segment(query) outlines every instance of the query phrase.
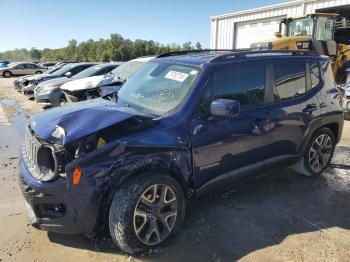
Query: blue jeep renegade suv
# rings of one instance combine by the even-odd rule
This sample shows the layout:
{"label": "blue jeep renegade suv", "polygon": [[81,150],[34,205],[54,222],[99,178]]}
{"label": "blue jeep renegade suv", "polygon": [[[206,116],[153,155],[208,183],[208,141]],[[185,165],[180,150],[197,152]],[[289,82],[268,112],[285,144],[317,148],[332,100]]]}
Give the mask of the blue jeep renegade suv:
{"label": "blue jeep renegade suv", "polygon": [[124,252],[135,253],[160,244],[179,228],[184,218],[186,201],[210,189],[228,186],[237,180],[263,171],[269,168],[293,166],[301,175],[309,176],[320,175],[330,162],[336,145],[340,141],[343,125],[343,115],[338,90],[335,86],[329,58],[315,54],[290,51],[268,52],[237,52],[204,51],[200,52],[184,52],[165,54],[147,63],[121,87],[114,101],[96,99],[49,110],[31,117],[26,130],[25,139],[20,158],[20,181],[30,222],[35,227],[43,230],[74,234],[91,234],[98,224],[106,221],[113,241]]}

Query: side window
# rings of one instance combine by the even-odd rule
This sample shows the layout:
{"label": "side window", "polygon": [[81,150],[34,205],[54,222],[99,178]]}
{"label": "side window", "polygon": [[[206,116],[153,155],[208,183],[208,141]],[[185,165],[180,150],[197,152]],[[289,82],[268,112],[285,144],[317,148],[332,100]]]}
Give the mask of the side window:
{"label": "side window", "polygon": [[319,85],[321,81],[321,75],[319,65],[318,63],[310,63],[310,67],[311,81],[311,88],[313,88]]}
{"label": "side window", "polygon": [[25,68],[24,64],[20,64],[20,65],[15,66],[15,69],[24,69]]}
{"label": "side window", "polygon": [[69,71],[73,74],[71,75],[74,75],[86,69],[86,67],[82,66],[78,66],[73,68]]}
{"label": "side window", "polygon": [[283,63],[274,64],[274,92],[275,102],[281,101],[294,98],[302,95],[306,93],[306,64],[302,62],[291,62],[289,63]]}
{"label": "side window", "polygon": [[25,66],[27,69],[31,69],[35,68],[35,66],[31,64],[25,64]]}
{"label": "side window", "polygon": [[202,111],[209,112],[210,104],[213,100],[220,99],[229,99],[239,101],[242,110],[253,108],[264,104],[265,91],[266,65],[260,63],[258,64],[253,64],[236,66],[215,72],[209,81],[204,94],[203,94],[201,102]]}
{"label": "side window", "polygon": [[84,66],[77,67],[76,70],[77,70],[76,73],[78,73],[92,66],[90,65],[82,65]]}
{"label": "side window", "polygon": [[106,67],[103,73],[103,74],[107,74],[108,73],[114,69],[113,67],[107,67],[107,69]]}

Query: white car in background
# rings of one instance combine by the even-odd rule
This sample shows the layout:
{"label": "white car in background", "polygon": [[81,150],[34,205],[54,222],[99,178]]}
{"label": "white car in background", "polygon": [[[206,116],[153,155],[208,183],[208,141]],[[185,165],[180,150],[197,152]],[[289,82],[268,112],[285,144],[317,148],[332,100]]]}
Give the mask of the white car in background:
{"label": "white car in background", "polygon": [[19,63],[11,63],[7,65],[7,67],[0,68],[0,75],[6,78],[16,75],[26,75],[41,74],[49,69],[47,67],[43,67],[39,65],[32,63],[25,62],[21,62]]}
{"label": "white car in background", "polygon": [[67,102],[77,102],[95,98],[100,97],[104,97],[116,92],[127,79],[128,79],[142,66],[147,62],[156,57],[154,56],[150,56],[146,57],[142,57],[131,60],[121,65],[109,73],[101,76],[97,76],[89,77],[69,82],[64,84],[60,87],[64,95]]}

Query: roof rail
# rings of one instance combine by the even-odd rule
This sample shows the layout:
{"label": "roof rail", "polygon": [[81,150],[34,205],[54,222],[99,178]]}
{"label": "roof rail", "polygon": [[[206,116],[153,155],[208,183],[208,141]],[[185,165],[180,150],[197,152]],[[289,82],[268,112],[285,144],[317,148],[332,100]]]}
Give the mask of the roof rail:
{"label": "roof rail", "polygon": [[253,51],[246,51],[236,52],[236,51],[229,53],[224,54],[216,57],[211,60],[210,63],[220,62],[224,62],[230,59],[245,58],[249,55],[268,54],[279,54],[300,55],[313,55],[318,56],[319,54],[318,53],[313,51],[293,50],[255,50]]}
{"label": "roof rail", "polygon": [[251,49],[204,49],[200,50],[185,50],[170,52],[164,53],[157,56],[157,58],[160,58],[173,56],[184,55],[193,53],[194,54],[198,53],[215,52],[237,52],[248,51]]}

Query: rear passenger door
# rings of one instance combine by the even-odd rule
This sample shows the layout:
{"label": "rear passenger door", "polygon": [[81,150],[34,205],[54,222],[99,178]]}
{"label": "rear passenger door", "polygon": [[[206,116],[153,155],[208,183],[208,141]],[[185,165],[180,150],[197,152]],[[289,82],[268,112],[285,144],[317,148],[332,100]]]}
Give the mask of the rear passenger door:
{"label": "rear passenger door", "polygon": [[[266,67],[265,63],[248,63],[246,64],[239,64],[228,67],[227,64],[217,68],[210,78],[202,95],[198,111],[194,116],[191,123],[191,135],[193,159],[195,188],[198,188],[207,182],[215,178],[223,178],[228,175],[232,178],[241,176],[244,171],[257,170],[263,167],[263,162],[266,158],[268,150],[268,138],[269,112],[265,110]],[[212,116],[210,112],[210,106],[211,102],[218,99],[230,99],[240,102],[241,110],[239,116],[233,118]],[[238,171],[230,174],[227,173],[231,171]]]}
{"label": "rear passenger door", "polygon": [[269,156],[273,160],[278,160],[289,159],[297,154],[311,123],[314,122],[321,113],[319,102],[317,96],[322,84],[321,79],[319,64],[305,61],[287,61],[289,62],[277,63],[272,64],[273,78],[273,87],[270,93],[273,103],[270,108],[271,114],[271,120],[273,127],[271,130],[270,141],[271,142]]}
{"label": "rear passenger door", "polygon": [[33,64],[25,64],[25,66],[24,73],[29,75],[31,74],[35,74],[36,68]]}

